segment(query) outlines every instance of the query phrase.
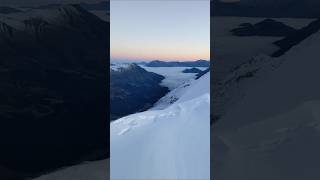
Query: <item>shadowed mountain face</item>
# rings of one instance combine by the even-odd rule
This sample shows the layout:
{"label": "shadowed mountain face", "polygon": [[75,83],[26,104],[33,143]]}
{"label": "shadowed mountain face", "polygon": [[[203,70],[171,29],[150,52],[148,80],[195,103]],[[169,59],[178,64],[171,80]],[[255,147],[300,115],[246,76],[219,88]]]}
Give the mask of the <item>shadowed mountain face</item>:
{"label": "shadowed mountain face", "polygon": [[26,13],[14,13],[9,16],[0,16],[0,133],[1,148],[0,153],[0,166],[11,170],[24,175],[33,175],[85,160],[104,158],[108,156],[108,148],[107,91],[107,63],[109,56],[109,24],[89,13],[77,5],[68,5],[44,10],[36,10]]}
{"label": "shadowed mountain face", "polygon": [[280,0],[282,1],[276,0],[243,0],[232,3],[226,3],[219,0],[212,0],[211,5],[211,16],[232,16],[255,17],[280,17],[303,18],[309,18],[320,17],[320,11],[318,10],[320,6],[320,1],[316,0]]}
{"label": "shadowed mountain face", "polygon": [[168,88],[159,85],[164,78],[164,77],[155,73],[149,72],[135,64],[131,64],[127,67],[118,69],[119,70],[110,70],[110,117],[112,121],[123,116],[138,112],[143,111],[151,107],[158,100],[162,97],[168,92]]}

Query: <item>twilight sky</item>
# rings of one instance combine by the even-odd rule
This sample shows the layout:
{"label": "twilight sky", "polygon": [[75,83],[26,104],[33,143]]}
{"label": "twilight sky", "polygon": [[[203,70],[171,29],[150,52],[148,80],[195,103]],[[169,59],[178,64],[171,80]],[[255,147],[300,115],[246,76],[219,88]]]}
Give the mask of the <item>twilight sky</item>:
{"label": "twilight sky", "polygon": [[110,19],[111,25],[111,61],[120,60],[124,61],[135,60],[164,60],[168,61],[173,60],[190,60],[205,59],[209,60],[210,54],[210,0],[152,0],[148,1],[144,0],[111,0],[111,15]]}

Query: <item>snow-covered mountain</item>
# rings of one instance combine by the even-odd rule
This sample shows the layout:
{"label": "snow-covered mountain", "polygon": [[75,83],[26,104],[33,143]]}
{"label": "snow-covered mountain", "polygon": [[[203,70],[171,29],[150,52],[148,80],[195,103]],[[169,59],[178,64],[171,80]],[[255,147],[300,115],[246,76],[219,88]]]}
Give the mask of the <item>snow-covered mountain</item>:
{"label": "snow-covered mountain", "polygon": [[[210,96],[209,92],[210,86],[210,74],[209,72],[189,86],[179,100],[169,107],[162,110],[150,110],[125,117],[111,123],[111,157],[110,161],[111,179],[146,179],[150,180],[155,179],[197,179],[206,180],[210,179],[210,128],[209,122]],[[109,176],[109,160],[103,160],[84,163],[66,168],[40,177],[35,179],[36,180],[102,180]]]}
{"label": "snow-covered mountain", "polygon": [[216,179],[223,180],[236,179],[257,180],[282,179],[299,180],[303,179],[316,180],[319,175],[320,159],[318,155],[320,148],[319,138],[320,110],[319,102],[320,96],[320,87],[317,83],[320,75],[319,70],[320,64],[318,60],[319,55],[320,33],[317,32],[293,47],[285,54],[277,58],[272,58],[268,56],[258,56],[240,66],[229,74],[216,90],[217,94],[214,100],[213,108],[220,107],[217,111],[218,118],[212,129],[214,136],[212,136],[213,141],[214,157],[218,157],[213,162],[213,175]]}
{"label": "snow-covered mountain", "polygon": [[210,142],[209,138],[210,134],[210,127],[209,121],[210,117],[210,74],[209,72],[191,85],[183,95],[177,101],[167,108],[160,110],[152,110],[127,116],[112,122],[110,127],[111,143],[111,160],[111,179],[209,179],[210,175],[209,171],[210,167]]}
{"label": "snow-covered mountain", "polygon": [[141,67],[135,64],[121,63],[123,64],[112,64],[110,67],[110,120],[114,120],[128,115],[134,113],[144,111],[152,107],[154,103],[168,92],[168,88],[164,87],[160,85],[161,82],[165,77],[155,73],[147,71]]}
{"label": "snow-covered mountain", "polygon": [[[79,5],[60,5],[54,8],[46,9],[30,9],[0,15],[0,76],[1,80],[0,87],[0,137],[2,144],[0,156],[0,166],[8,169],[14,172],[12,179],[31,177],[66,166],[72,165],[81,161],[102,159],[107,158],[109,149],[107,145],[108,139],[105,135],[107,131],[107,96],[108,92],[106,87],[107,77],[106,70],[109,51],[109,23],[88,12]],[[0,176],[0,180],[7,178]],[[25,146],[27,141],[30,146]]]}

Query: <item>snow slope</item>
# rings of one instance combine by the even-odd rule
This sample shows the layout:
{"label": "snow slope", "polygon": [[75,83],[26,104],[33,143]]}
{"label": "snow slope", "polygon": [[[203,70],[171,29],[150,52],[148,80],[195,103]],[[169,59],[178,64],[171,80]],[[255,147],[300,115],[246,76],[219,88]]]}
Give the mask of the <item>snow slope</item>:
{"label": "snow slope", "polygon": [[34,179],[35,180],[104,180],[108,179],[109,175],[109,164],[108,160],[100,160],[102,161],[88,162],[83,164],[77,165],[60,170],[56,172],[41,176],[41,177]]}
{"label": "snow slope", "polygon": [[163,97],[158,100],[153,106],[150,110],[159,110],[167,108],[169,106],[174,103],[187,91],[190,86],[191,85],[193,84],[195,80],[193,79],[188,80],[190,81],[185,82],[178,87],[174,89],[168,93]]}
{"label": "snow slope", "polygon": [[[222,118],[216,123],[213,130],[215,132],[214,141],[218,143],[215,145],[216,149],[214,156],[220,158],[215,162],[215,167],[213,171],[215,179],[224,180],[234,179],[259,180],[279,179],[302,180],[300,179],[317,180],[320,175],[320,158],[319,154],[320,146],[320,98],[319,71],[320,63],[318,58],[320,55],[319,49],[320,39],[319,31],[292,49],[286,54],[279,58],[269,60],[271,61],[281,61],[274,69],[262,74],[257,74],[257,79],[245,84],[245,89],[240,100],[229,106]],[[243,86],[242,82],[239,86]]]}
{"label": "snow slope", "polygon": [[[208,73],[188,87],[179,100],[169,107],[162,110],[152,110],[132,115],[119,119],[111,124],[111,179],[140,179],[144,179],[149,180],[154,179],[169,180],[173,179],[208,180],[210,176],[210,143],[210,128],[209,120],[210,98],[209,92],[210,86],[210,74]],[[35,180],[106,180],[109,176],[109,160],[100,160],[102,161],[89,162],[69,167],[34,179]]]}
{"label": "snow slope", "polygon": [[210,72],[198,80],[198,82],[190,87],[180,99],[169,107],[162,110],[152,110],[135,114],[122,118],[111,123],[110,131],[111,143],[111,160],[110,158],[111,166],[111,179],[185,179],[210,179],[210,126],[210,96],[209,91],[210,83]]}
{"label": "snow slope", "polygon": [[209,84],[209,82],[207,86],[198,85],[202,83],[200,82],[192,78],[193,79],[190,79],[185,82],[178,87],[169,92],[169,93],[160,99],[150,110],[160,110],[165,108],[178,101],[180,102],[184,100],[184,98],[189,98],[197,96],[197,94],[195,95],[191,95],[195,92],[202,93],[209,92],[210,87]]}

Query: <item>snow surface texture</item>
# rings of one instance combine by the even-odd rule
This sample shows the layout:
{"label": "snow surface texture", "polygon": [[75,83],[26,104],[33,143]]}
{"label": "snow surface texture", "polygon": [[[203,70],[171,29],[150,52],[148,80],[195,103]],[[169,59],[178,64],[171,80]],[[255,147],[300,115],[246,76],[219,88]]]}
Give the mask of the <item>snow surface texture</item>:
{"label": "snow surface texture", "polygon": [[183,84],[166,94],[165,96],[158,100],[150,110],[159,110],[167,108],[169,106],[177,101],[188,89],[196,80],[192,79],[188,81],[183,83]]}
{"label": "snow surface texture", "polygon": [[[161,75],[165,77],[166,78],[162,81],[161,85],[169,88],[169,90],[173,90],[178,87],[187,82],[193,79],[195,79],[197,73],[183,73],[182,71],[186,69],[190,69],[190,67],[151,67],[141,66],[141,67],[150,72],[153,72]],[[195,67],[201,70],[204,70],[208,68],[200,67]]]}
{"label": "snow surface texture", "polygon": [[[264,180],[276,179],[287,180],[299,180],[304,179],[313,180],[317,180],[320,175],[320,156],[318,155],[320,151],[320,98],[319,71],[320,63],[318,58],[320,55],[319,47],[320,41],[320,33],[316,33],[292,49],[280,58],[270,58],[269,62],[281,62],[275,66],[265,66],[267,70],[262,73],[255,74],[255,79],[243,81],[237,85],[243,92],[241,99],[228,107],[223,116],[215,125],[213,129],[215,132],[214,140],[216,149],[214,156],[220,158],[215,163],[214,175],[215,179],[224,180],[234,179],[257,180],[255,179]],[[237,95],[231,95],[230,100]]]}
{"label": "snow surface texture", "polygon": [[198,80],[183,94],[179,100],[167,108],[160,110],[152,110],[131,115],[112,122],[110,127],[111,145],[111,179],[133,179],[146,180],[159,179],[163,180],[180,179],[189,179],[206,180],[210,179],[210,96],[209,92],[210,86],[210,72]]}

